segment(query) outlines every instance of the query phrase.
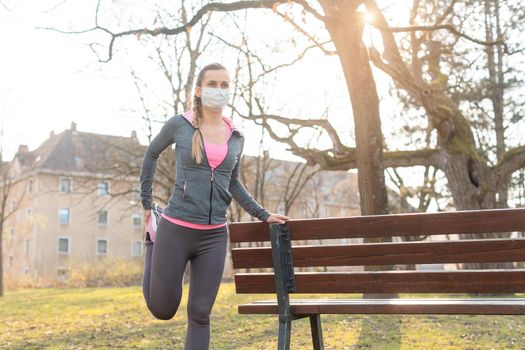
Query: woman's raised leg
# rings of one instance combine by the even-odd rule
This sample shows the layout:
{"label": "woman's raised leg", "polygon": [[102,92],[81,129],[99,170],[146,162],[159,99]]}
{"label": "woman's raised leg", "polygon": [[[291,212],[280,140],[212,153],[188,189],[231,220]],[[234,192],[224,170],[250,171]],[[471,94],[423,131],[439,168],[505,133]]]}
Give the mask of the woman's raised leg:
{"label": "woman's raised leg", "polygon": [[148,308],[153,315],[158,319],[167,320],[171,319],[176,313],[180,304],[182,293],[182,284],[183,276],[186,264],[194,248],[196,242],[195,238],[190,229],[174,224],[162,217],[159,221],[154,242],[150,245],[146,240],[145,267],[143,282],[143,293]]}

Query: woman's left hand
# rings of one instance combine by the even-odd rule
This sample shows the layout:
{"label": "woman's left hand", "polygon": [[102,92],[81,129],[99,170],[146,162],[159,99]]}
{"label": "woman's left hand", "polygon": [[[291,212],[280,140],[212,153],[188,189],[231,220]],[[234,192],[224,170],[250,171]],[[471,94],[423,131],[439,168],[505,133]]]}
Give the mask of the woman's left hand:
{"label": "woman's left hand", "polygon": [[290,220],[290,217],[284,215],[272,213],[267,219],[266,222],[269,223],[278,223],[283,224],[286,222],[283,220]]}

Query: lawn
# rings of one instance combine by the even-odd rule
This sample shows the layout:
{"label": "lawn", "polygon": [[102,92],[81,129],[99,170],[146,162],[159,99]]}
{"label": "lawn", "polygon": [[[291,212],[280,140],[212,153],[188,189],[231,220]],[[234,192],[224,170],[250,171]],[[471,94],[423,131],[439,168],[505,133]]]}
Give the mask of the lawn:
{"label": "lawn", "polygon": [[[140,286],[120,288],[69,288],[29,289],[7,292],[0,302],[0,349],[179,349],[183,349],[186,321],[186,300],[189,286],[185,284],[182,303],[177,314],[169,321],[157,320],[150,314],[145,305]],[[513,316],[379,315],[322,315],[325,349],[397,349],[449,349],[453,350],[480,349],[525,349],[525,318]],[[269,299],[272,295],[247,296],[235,294],[233,283],[222,283],[211,317],[211,349],[241,349],[245,350],[276,349],[277,316],[237,315],[237,304],[256,299]],[[291,350],[311,349],[308,319],[300,319],[293,322]],[[295,297],[302,298],[309,296],[302,294]]]}

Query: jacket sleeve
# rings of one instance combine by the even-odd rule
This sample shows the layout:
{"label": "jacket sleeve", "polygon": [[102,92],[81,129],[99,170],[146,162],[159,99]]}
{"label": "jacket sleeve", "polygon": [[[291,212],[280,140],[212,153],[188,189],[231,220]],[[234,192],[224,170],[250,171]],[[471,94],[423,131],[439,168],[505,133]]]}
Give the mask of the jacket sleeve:
{"label": "jacket sleeve", "polygon": [[239,166],[240,164],[244,146],[244,137],[242,137],[241,152],[238,160],[233,170],[229,186],[229,190],[232,195],[241,206],[246,212],[264,222],[266,222],[267,219],[271,214],[254,199],[239,180]]}
{"label": "jacket sleeve", "polygon": [[145,210],[151,209],[152,203],[152,187],[157,164],[157,160],[162,152],[169,146],[174,143],[175,137],[175,117],[172,117],[164,123],[160,131],[153,139],[145,151],[141,168],[140,180],[141,186],[141,193],[140,191],[142,205]]}

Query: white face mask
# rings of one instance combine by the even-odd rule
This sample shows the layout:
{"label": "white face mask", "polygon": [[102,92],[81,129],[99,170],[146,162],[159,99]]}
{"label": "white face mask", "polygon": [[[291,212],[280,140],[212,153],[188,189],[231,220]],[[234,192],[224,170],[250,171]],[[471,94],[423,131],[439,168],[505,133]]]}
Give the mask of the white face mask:
{"label": "white face mask", "polygon": [[201,96],[202,104],[208,108],[215,111],[221,111],[226,105],[229,101],[230,97],[230,93],[228,88],[224,89],[221,88],[203,87]]}

